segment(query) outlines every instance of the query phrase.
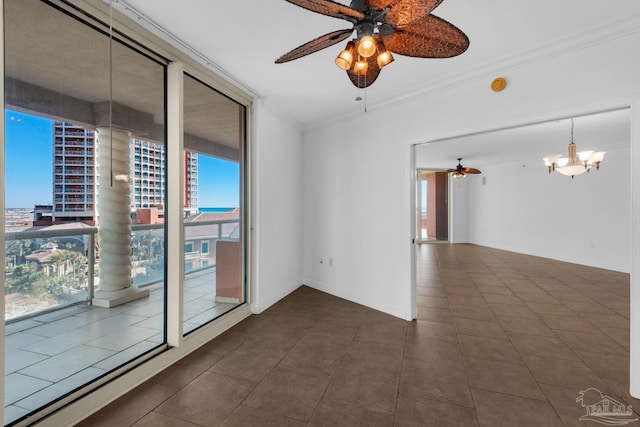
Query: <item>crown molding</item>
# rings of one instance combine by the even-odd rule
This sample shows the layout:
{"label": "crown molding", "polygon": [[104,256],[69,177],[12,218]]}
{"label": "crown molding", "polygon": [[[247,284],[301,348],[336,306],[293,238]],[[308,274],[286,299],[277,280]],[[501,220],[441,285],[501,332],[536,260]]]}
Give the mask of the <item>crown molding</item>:
{"label": "crown molding", "polygon": [[[401,94],[393,98],[388,98],[381,102],[367,104],[367,111],[374,111],[404,104],[429,95],[446,91],[455,87],[477,80],[485,80],[498,74],[504,75],[508,72],[546,61],[553,58],[575,52],[635,34],[640,32],[640,14],[627,16],[623,19],[578,31],[540,46],[489,59],[475,66],[471,69],[449,74],[442,78],[435,80],[431,80],[421,88],[414,89],[409,93]],[[342,113],[328,117],[305,126],[305,130],[310,130],[348,119],[352,119],[361,115],[362,111]]]}

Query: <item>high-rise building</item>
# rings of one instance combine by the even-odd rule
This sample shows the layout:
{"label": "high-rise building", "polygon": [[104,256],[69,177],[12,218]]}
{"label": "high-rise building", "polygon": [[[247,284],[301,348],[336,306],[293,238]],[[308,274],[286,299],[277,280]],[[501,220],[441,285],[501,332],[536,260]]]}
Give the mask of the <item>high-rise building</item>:
{"label": "high-rise building", "polygon": [[198,156],[195,152],[184,151],[184,171],[185,175],[184,184],[185,185],[184,192],[184,204],[185,216],[190,216],[198,213]]}
{"label": "high-rise building", "polygon": [[[139,209],[157,207],[162,208],[165,204],[165,146],[137,139],[132,139],[132,175],[133,179],[132,194],[132,208]],[[191,215],[197,213],[198,203],[198,157],[197,153],[185,151],[184,156],[184,203],[185,215]]]}
{"label": "high-rise building", "polygon": [[164,172],[165,164],[165,153],[164,146],[137,139],[131,140],[132,150],[132,159],[131,163],[132,171],[132,207],[137,209],[144,208],[159,207],[164,205],[165,183],[165,176]]}
{"label": "high-rise building", "polygon": [[96,213],[96,154],[95,137],[93,132],[78,126],[69,123],[56,121],[54,125],[53,160],[53,197],[52,222],[84,222],[95,225]]}
{"label": "high-rise building", "polygon": [[[96,206],[97,156],[96,145],[97,141],[93,131],[68,123],[58,121],[54,122],[54,166],[53,205],[51,219],[53,223],[70,222],[83,222],[95,225],[97,218]],[[138,139],[131,139],[131,205],[132,209],[158,208],[162,216],[165,203],[165,146]],[[184,207],[186,216],[197,213],[198,203],[198,154],[185,151]]]}

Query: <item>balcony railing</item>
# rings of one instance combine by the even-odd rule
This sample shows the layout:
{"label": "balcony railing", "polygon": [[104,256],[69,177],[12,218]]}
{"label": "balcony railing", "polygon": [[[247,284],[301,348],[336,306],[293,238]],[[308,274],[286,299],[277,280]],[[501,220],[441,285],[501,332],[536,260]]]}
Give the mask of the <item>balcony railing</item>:
{"label": "balcony railing", "polygon": [[[98,269],[99,249],[97,238],[98,227],[86,227],[58,230],[29,230],[5,233],[5,292],[6,296],[5,321],[11,323],[78,304],[90,304],[95,290],[99,289],[99,273]],[[132,282],[134,286],[143,287],[162,283],[164,275],[164,224],[159,224],[132,225]],[[216,267],[215,240],[228,237],[240,222],[236,219],[231,220],[185,222],[185,241],[209,241],[209,253],[184,253],[188,273]]]}
{"label": "balcony railing", "polygon": [[55,189],[55,193],[80,193],[84,194],[85,193],[90,192],[91,189],[81,188],[70,188],[66,187],[62,189],[57,188]]}
{"label": "balcony railing", "polygon": [[54,181],[57,184],[82,184],[86,183],[89,184],[93,184],[93,179],[92,177],[78,178],[74,178],[66,177],[68,178],[64,179],[59,178]]}

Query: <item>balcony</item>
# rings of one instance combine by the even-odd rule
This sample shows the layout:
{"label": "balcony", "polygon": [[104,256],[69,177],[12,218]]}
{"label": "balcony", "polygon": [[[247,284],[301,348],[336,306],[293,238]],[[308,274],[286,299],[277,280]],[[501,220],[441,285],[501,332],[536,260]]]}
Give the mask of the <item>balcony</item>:
{"label": "balcony", "polygon": [[64,134],[66,136],[91,136],[93,135],[92,132],[88,131],[80,130],[71,130],[65,129]]}
{"label": "balcony", "polygon": [[[89,146],[93,146],[93,141],[89,141],[81,138],[76,138],[72,139],[68,138],[65,138],[64,143],[65,146],[77,146],[82,147]],[[63,144],[62,140],[57,138],[56,139],[56,144],[60,145]]]}
{"label": "balcony", "polygon": [[[55,309],[68,304],[70,295],[73,303],[80,301],[87,304],[95,288],[99,289],[99,277],[94,277],[95,260],[99,258],[99,250],[96,251],[97,227],[84,227],[80,228],[59,230],[40,230],[5,233],[6,259],[6,285],[8,294],[14,289],[25,295],[42,295],[33,305],[22,298],[18,305],[7,302],[5,319],[8,323],[24,317],[37,315],[40,310]],[[133,282],[136,286],[144,287],[161,281],[163,270],[164,229],[162,223],[149,225],[132,225],[132,254]],[[185,240],[209,240],[212,246],[217,239],[228,238],[230,234],[238,225],[238,219],[228,220],[189,222],[185,223]],[[209,259],[209,268],[215,268],[215,251],[206,255]],[[73,263],[63,262],[57,258],[73,258]],[[193,260],[193,254],[185,254],[185,259]],[[38,286],[43,286],[46,292],[36,291]],[[13,295],[14,302],[19,296]],[[32,310],[31,306],[38,308]]]}
{"label": "balcony", "polygon": [[82,205],[68,205],[65,201],[65,205],[62,206],[62,209],[59,210],[62,212],[86,212],[94,208],[86,206]]}
{"label": "balcony", "polygon": [[83,175],[86,173],[84,169],[85,168],[79,168],[77,169],[65,169],[64,172],[65,174],[70,175]]}
{"label": "balcony", "polygon": [[[96,260],[99,255],[96,251],[97,227],[49,231],[6,232],[6,327],[5,424],[12,421],[91,380],[99,377],[135,357],[163,344],[164,326],[164,227],[155,225],[132,225],[132,267],[133,285],[150,289],[150,297],[109,309],[90,305],[92,293],[100,288]],[[215,240],[227,237],[238,224],[238,220],[185,223],[185,234],[207,239],[211,242],[208,254],[185,254],[184,303],[183,329],[187,333],[235,308],[239,304],[216,302],[216,267]]]}
{"label": "balcony", "polygon": [[63,154],[71,156],[83,156],[87,154],[89,150],[85,150],[81,148],[66,148],[63,153]]}
{"label": "balcony", "polygon": [[85,179],[81,178],[71,178],[67,177],[66,179],[62,179],[60,178],[55,180],[55,183],[58,184],[64,183],[67,184],[77,184],[92,183],[92,179],[90,178]]}
{"label": "balcony", "polygon": [[63,164],[76,165],[80,165],[91,164],[87,162],[86,163],[85,159],[71,158],[67,157],[67,158],[60,160],[56,160],[55,164]]}

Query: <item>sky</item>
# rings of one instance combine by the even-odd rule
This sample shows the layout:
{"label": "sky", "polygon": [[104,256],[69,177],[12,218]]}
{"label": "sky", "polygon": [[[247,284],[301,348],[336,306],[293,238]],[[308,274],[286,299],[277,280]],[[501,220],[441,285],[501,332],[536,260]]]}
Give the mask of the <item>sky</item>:
{"label": "sky", "polygon": [[[5,109],[5,151],[6,161],[5,184],[5,207],[10,208],[32,208],[36,204],[52,204],[52,179],[53,121],[51,120]],[[199,191],[198,195],[199,207],[239,207],[239,164],[215,158],[199,155],[198,163],[199,183]]]}
{"label": "sky", "polygon": [[240,183],[239,164],[234,162],[223,160],[201,155],[199,155],[198,162],[198,172],[199,178],[198,191],[198,201],[199,207],[239,207],[239,195]]}
{"label": "sky", "polygon": [[5,178],[5,207],[10,208],[32,208],[36,204],[51,204],[52,194],[52,168],[53,162],[52,155],[53,121],[5,109],[5,163],[6,167]]}

